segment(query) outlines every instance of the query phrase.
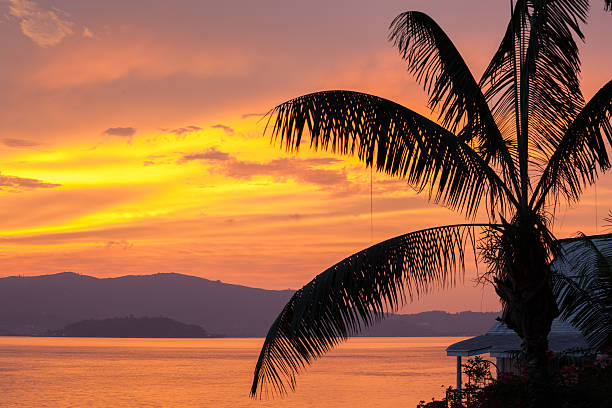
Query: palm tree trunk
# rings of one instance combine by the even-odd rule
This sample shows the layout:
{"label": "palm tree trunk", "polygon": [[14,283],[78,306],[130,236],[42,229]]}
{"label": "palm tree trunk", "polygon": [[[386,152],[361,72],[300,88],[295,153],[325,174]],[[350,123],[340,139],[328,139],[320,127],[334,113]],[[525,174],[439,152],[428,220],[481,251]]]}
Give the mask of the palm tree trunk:
{"label": "palm tree trunk", "polygon": [[548,382],[549,375],[548,370],[548,338],[554,318],[559,314],[549,279],[545,275],[536,287],[525,291],[517,290],[501,282],[497,282],[496,287],[497,292],[504,301],[505,305],[502,317],[502,321],[510,328],[516,332],[522,340],[521,349],[529,382],[535,384],[544,384]]}
{"label": "palm tree trunk", "polygon": [[512,224],[507,224],[500,241],[504,262],[503,272],[495,280],[495,288],[504,306],[502,321],[519,335],[522,340],[521,350],[525,363],[526,372],[530,383],[548,383],[548,338],[553,320],[559,313],[552,289],[551,274],[547,259],[547,249],[541,234],[542,229],[537,227],[536,216],[527,214],[527,216],[518,216]]}

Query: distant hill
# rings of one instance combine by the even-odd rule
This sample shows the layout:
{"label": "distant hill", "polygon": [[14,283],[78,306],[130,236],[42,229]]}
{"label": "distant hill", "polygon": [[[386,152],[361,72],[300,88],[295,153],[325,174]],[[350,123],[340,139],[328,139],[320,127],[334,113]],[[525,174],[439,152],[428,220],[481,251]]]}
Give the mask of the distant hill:
{"label": "distant hill", "polygon": [[[98,278],[67,272],[58,274],[29,277],[12,277],[0,278],[0,335],[42,335],[50,331],[57,331],[72,323],[92,319],[106,319],[124,316],[162,316],[189,324],[195,324],[204,327],[209,333],[234,337],[264,337],[269,327],[294,292],[290,290],[278,291],[253,288],[214,281],[192,276],[170,273],[112,278]],[[496,313],[463,312],[458,314],[450,314],[443,312],[427,312],[414,315],[393,315],[367,331],[366,336],[443,336],[476,335],[488,330],[495,322]]]}
{"label": "distant hill", "polygon": [[469,311],[451,314],[441,311],[431,311],[415,314],[399,314],[390,316],[376,325],[364,332],[364,336],[381,337],[394,337],[398,336],[407,337],[417,337],[421,336],[425,337],[448,336],[470,336],[482,334],[491,328],[495,323],[497,318],[500,314],[496,312],[469,312]]}
{"label": "distant hill", "polygon": [[68,272],[58,274],[29,277],[12,277],[0,278],[0,334],[42,334],[50,330],[58,330],[71,323],[87,319],[103,319],[131,315],[139,317],[146,316],[163,316],[189,324],[199,324],[211,333],[237,337],[264,336],[269,326],[293,293],[289,290],[279,291],[259,289],[213,281],[197,277],[171,273],[140,276],[129,276],[102,279]]}
{"label": "distant hill", "polygon": [[63,329],[49,334],[54,336],[77,337],[105,337],[128,338],[195,338],[212,337],[201,326],[185,324],[172,319],[161,317],[133,317],[128,317],[105,319],[91,319],[81,321],[68,325]]}

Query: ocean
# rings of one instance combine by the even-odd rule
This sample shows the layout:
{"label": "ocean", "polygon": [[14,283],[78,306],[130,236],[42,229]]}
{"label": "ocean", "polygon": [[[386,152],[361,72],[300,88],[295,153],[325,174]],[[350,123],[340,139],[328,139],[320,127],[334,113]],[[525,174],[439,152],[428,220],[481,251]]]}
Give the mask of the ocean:
{"label": "ocean", "polygon": [[263,339],[222,338],[214,339],[136,339],[0,337],[0,407],[202,407],[324,407],[328,408],[345,407],[415,407],[419,401],[443,396],[444,387],[455,384],[455,357],[447,357],[444,350],[449,344],[464,339],[451,337],[417,338],[353,338],[317,361],[297,378],[297,389],[283,398],[253,400],[248,396],[254,367]]}

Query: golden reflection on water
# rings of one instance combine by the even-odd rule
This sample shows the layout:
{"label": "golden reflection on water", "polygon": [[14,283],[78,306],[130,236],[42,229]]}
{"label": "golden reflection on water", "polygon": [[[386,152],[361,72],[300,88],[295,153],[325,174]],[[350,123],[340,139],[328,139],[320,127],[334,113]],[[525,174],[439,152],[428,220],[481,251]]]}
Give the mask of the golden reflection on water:
{"label": "golden reflection on water", "polygon": [[444,349],[450,344],[464,338],[439,337],[431,338],[353,338],[313,364],[306,372],[298,377],[297,391],[282,399],[266,400],[251,400],[248,395],[252,373],[263,339],[136,339],[0,337],[0,407],[273,407],[301,408],[306,407],[415,407],[419,400],[442,396],[442,387],[453,384],[455,376],[455,359],[445,355]]}

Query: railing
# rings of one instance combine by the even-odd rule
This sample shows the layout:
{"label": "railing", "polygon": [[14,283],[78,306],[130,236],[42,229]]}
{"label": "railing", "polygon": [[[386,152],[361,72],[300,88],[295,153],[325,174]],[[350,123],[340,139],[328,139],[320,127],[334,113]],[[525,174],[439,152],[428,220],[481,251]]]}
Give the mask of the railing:
{"label": "railing", "polygon": [[467,382],[463,384],[462,389],[458,390],[452,387],[447,388],[444,400],[433,400],[430,402],[421,401],[416,408],[471,408],[475,399],[475,395],[487,385],[493,381],[493,377],[491,373],[492,366],[497,372],[497,366],[492,361],[486,360],[477,356],[462,365],[463,372],[467,377]]}

